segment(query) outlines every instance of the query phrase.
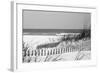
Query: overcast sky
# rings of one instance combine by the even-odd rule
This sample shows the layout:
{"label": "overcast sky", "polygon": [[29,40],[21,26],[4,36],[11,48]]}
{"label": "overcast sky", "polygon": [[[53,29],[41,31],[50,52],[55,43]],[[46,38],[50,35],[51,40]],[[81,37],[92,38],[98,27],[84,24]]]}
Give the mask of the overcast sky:
{"label": "overcast sky", "polygon": [[57,12],[43,11],[36,11],[32,10],[34,11],[28,10],[24,10],[23,13],[23,28],[26,29],[79,29],[90,28],[91,22],[91,15],[88,13],[79,13],[65,12]]}

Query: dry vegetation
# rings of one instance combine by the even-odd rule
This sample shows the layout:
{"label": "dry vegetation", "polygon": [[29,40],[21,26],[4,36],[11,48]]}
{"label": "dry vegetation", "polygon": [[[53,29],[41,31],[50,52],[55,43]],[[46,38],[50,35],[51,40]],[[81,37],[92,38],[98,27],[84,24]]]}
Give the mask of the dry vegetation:
{"label": "dry vegetation", "polygon": [[28,52],[33,49],[31,47],[31,50],[29,44],[27,44],[27,43],[23,41],[23,46],[22,53],[23,51],[22,57],[23,55],[22,59],[23,57],[23,62],[27,62],[25,63],[32,62],[43,62],[56,61],[60,61],[64,60],[62,61],[71,60],[79,60],[86,59],[90,59],[91,49],[91,42],[90,38],[91,38],[90,30],[84,30],[83,32],[77,35],[75,34],[77,33],[72,34],[74,33],[71,33],[67,35],[56,35],[58,36],[62,36],[59,41],[59,38],[58,41],[44,44],[39,45],[38,44],[36,48],[37,50],[45,48],[45,49],[48,48],[48,49],[51,48],[62,48],[70,46],[74,47],[74,50],[77,49],[78,49],[78,50],[74,52],[74,51],[71,53],[70,52],[68,53],[52,54],[54,55],[47,54],[46,56],[40,56],[34,55],[36,56],[31,56],[29,55],[33,53]]}

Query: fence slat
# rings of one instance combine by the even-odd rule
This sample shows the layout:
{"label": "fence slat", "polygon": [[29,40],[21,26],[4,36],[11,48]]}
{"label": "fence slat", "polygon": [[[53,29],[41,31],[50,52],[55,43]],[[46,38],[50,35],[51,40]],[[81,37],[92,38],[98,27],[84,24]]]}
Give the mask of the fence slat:
{"label": "fence slat", "polygon": [[[80,50],[82,47],[79,49],[79,47],[73,46],[66,46],[68,47],[60,48],[44,48],[40,49],[30,50],[28,49],[25,53],[26,56],[42,56],[53,55],[66,53],[70,52],[74,52]],[[85,51],[87,49],[82,50]]]}

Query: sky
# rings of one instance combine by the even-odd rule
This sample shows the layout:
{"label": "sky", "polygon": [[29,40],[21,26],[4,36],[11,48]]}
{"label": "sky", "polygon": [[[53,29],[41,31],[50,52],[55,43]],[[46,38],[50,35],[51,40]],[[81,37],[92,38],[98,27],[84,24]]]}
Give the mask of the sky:
{"label": "sky", "polygon": [[23,10],[23,29],[86,29],[90,28],[91,22],[91,14],[89,13],[83,13],[69,12],[62,12],[48,11],[31,10]]}

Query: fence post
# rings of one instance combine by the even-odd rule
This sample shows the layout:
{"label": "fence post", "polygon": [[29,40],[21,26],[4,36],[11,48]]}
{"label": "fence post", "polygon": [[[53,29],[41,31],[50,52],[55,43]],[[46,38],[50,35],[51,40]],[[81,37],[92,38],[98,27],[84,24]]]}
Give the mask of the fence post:
{"label": "fence post", "polygon": [[38,56],[40,56],[40,50],[39,49],[37,50]]}
{"label": "fence post", "polygon": [[64,54],[66,50],[66,49],[64,46]]}
{"label": "fence post", "polygon": [[55,53],[55,49],[53,49],[53,56]]}
{"label": "fence post", "polygon": [[44,49],[44,56],[46,56],[46,49]]}
{"label": "fence post", "polygon": [[58,49],[56,47],[56,54],[58,54],[58,50],[57,52]]}
{"label": "fence post", "polygon": [[47,55],[50,55],[49,50],[47,50]]}
{"label": "fence post", "polygon": [[50,51],[50,55],[52,55],[52,48]]}

